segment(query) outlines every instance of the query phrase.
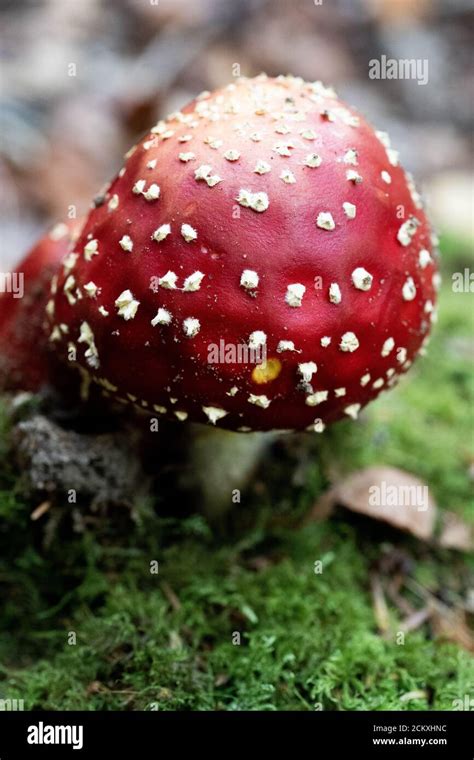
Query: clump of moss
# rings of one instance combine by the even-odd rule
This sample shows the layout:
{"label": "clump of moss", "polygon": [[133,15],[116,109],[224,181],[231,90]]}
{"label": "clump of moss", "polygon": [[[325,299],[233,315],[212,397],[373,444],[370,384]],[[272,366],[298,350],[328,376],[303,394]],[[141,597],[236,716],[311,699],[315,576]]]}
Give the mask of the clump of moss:
{"label": "clump of moss", "polygon": [[[403,694],[422,690],[427,695],[405,706],[420,709],[452,709],[453,700],[467,694],[474,678],[474,661],[454,646],[427,640],[423,631],[406,636],[403,644],[381,638],[377,633],[368,585],[367,547],[359,547],[356,530],[342,525],[313,525],[299,531],[275,534],[273,549],[260,570],[256,570],[261,541],[243,554],[235,545],[220,548],[189,538],[169,547],[134,557],[131,547],[115,554],[115,563],[123,568],[118,575],[111,574],[112,557],[103,549],[101,560],[109,563],[108,573],[96,565],[97,553],[73,600],[64,600],[62,610],[49,610],[49,624],[32,633],[44,656],[24,671],[10,666],[4,670],[10,697],[24,698],[27,706],[45,709],[96,709],[227,710],[401,709]],[[90,598],[94,575],[104,578],[95,593],[103,592],[102,602],[95,610]],[[150,572],[149,562],[159,561],[159,573]],[[317,561],[322,563],[322,572],[314,572]]]}

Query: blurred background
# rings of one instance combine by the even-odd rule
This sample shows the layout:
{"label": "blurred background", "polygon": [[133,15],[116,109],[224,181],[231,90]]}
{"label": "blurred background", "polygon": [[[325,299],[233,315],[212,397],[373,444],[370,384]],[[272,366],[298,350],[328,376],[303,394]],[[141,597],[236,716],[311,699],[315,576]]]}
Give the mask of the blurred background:
{"label": "blurred background", "polygon": [[[471,62],[474,11],[469,0],[255,0],[32,0],[2,0],[0,7],[1,63],[0,191],[2,224],[0,268],[13,266],[47,225],[65,217],[73,204],[81,215],[101,186],[121,166],[123,153],[154,121],[186,103],[200,91],[229,83],[239,67],[242,75],[290,73],[334,85],[341,97],[360,109],[379,129],[388,130],[404,164],[416,177],[428,198],[434,223],[444,231],[472,241],[472,193],[470,141],[474,92]],[[369,60],[383,55],[396,59],[428,59],[430,81],[424,86],[411,79],[373,80],[368,77]]]}

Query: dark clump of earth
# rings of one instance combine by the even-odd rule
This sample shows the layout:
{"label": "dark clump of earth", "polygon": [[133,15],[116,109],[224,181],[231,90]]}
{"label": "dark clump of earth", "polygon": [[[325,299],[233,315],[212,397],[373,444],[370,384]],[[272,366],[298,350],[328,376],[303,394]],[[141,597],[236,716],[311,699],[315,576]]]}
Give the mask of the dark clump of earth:
{"label": "dark clump of earth", "polygon": [[136,453],[136,440],[126,432],[116,432],[91,435],[64,428],[40,413],[28,419],[17,423],[12,434],[12,454],[22,474],[22,486],[27,494],[42,493],[52,497],[75,492],[80,499],[87,499],[94,507],[104,503],[132,503],[144,479],[140,460]]}

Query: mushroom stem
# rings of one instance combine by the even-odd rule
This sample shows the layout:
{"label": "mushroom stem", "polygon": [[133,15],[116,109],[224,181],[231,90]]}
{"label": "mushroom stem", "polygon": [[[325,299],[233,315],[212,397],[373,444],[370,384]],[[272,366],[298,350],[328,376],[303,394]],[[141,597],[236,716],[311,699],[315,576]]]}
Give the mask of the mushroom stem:
{"label": "mushroom stem", "polygon": [[212,522],[226,514],[234,504],[239,504],[243,496],[242,492],[247,486],[265,451],[274,440],[277,434],[272,432],[254,432],[245,434],[198,425],[194,425],[191,432],[192,436],[189,453],[189,462],[193,484],[199,491],[199,501],[203,512]]}

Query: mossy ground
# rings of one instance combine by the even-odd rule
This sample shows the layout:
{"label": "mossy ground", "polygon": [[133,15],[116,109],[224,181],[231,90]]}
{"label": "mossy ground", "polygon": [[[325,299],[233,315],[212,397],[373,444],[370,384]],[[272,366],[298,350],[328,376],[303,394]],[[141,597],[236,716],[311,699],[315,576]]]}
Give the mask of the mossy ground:
{"label": "mossy ground", "polygon": [[[454,552],[435,550],[380,526],[342,514],[326,522],[299,526],[301,518],[330,480],[372,463],[401,467],[426,480],[439,504],[473,521],[471,468],[473,453],[472,294],[451,292],[451,273],[471,264],[457,241],[443,241],[445,275],[438,326],[427,356],[419,361],[400,386],[374,403],[359,424],[342,423],[312,443],[277,444],[240,507],[242,518],[225,538],[215,535],[200,515],[170,516],[177,505],[163,504],[160,496],[133,509],[88,515],[85,529],[78,530],[64,505],[62,519],[46,528],[49,520],[30,521],[33,505],[21,496],[17,474],[9,459],[7,421],[2,422],[0,454],[0,591],[1,595],[0,698],[21,698],[26,709],[299,710],[336,710],[453,709],[453,700],[474,695],[474,659],[457,645],[433,638],[428,624],[405,636],[404,645],[396,642],[401,613],[391,605],[392,634],[384,638],[378,633],[370,587],[370,575],[393,545],[409,561],[409,576],[450,602],[468,589],[472,559]],[[404,701],[403,695],[419,690],[419,697]],[[159,573],[149,572],[153,561],[159,562]],[[317,560],[322,561],[323,573],[314,573]]]}

